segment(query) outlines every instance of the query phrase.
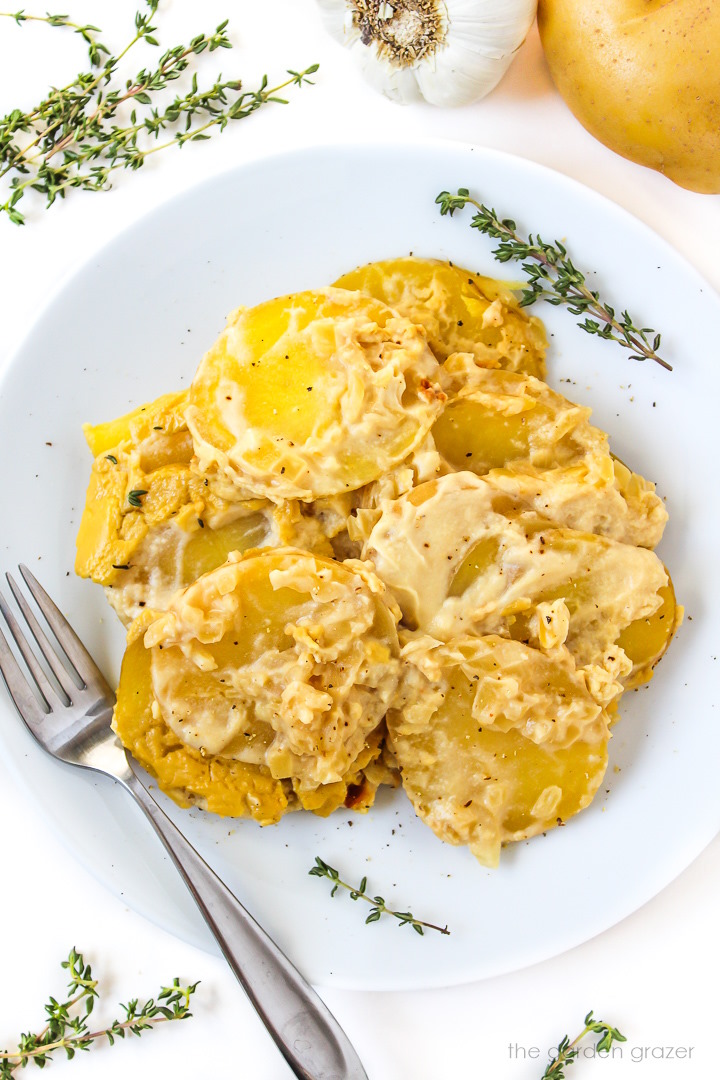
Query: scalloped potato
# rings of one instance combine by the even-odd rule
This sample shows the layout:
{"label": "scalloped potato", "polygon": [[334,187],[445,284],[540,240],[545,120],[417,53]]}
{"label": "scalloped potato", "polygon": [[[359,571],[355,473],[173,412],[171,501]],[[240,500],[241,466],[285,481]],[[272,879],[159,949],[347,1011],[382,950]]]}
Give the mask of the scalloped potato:
{"label": "scalloped potato", "polygon": [[437,384],[438,363],[419,327],[364,294],[338,289],[328,289],[282,297],[234,314],[222,335],[201,362],[192,385],[185,415],[192,434],[198,470],[220,484],[225,497],[257,495],[277,501],[292,499],[310,500],[358,489],[400,462],[421,443],[439,412],[444,398]]}
{"label": "scalloped potato", "polygon": [[425,329],[431,347],[441,363],[454,353],[469,353],[480,366],[524,372],[540,377],[544,376],[547,339],[542,322],[521,308],[508,285],[482,276],[448,262],[409,256],[367,264],[343,275],[335,283],[337,287],[361,291],[376,298]]}
{"label": "scalloped potato", "polygon": [[562,648],[550,658],[534,648],[496,636],[462,637],[445,646],[425,637],[413,640],[404,650],[407,663],[403,696],[388,717],[389,734],[402,774],[403,784],[419,816],[447,843],[466,844],[482,864],[496,866],[503,843],[526,839],[562,823],[589,804],[605,773],[609,735],[607,715],[587,688],[582,669],[577,670],[568,652]]}
{"label": "scalloped potato", "polygon": [[668,516],[652,485],[613,456],[605,434],[590,424],[590,413],[541,382],[547,341],[540,320],[528,318],[505,286],[436,260],[401,258],[367,265],[340,278],[335,286],[276,298],[236,312],[201,361],[191,387],[84,431],[94,459],[77,545],[77,572],[103,585],[111,604],[129,628],[113,725],[121,740],[178,803],[271,825],[298,808],[324,816],[341,807],[367,811],[380,784],[402,785],[420,818],[445,842],[467,845],[483,865],[496,866],[502,846],[562,825],[591,802],[606,769],[608,741],[623,693],[648,681],[682,619],[670,576],[656,552]]}
{"label": "scalloped potato", "polygon": [[535,377],[510,372],[483,370],[464,357],[455,357],[443,367],[443,385],[449,400],[430,432],[443,462],[456,471],[472,471],[502,491],[521,506],[569,528],[598,533],[623,542],[653,548],[659,543],[668,515],[652,484],[629,470],[610,454],[607,435],[589,423],[590,409],[575,405]]}
{"label": "scalloped potato", "polygon": [[[298,549],[282,548],[229,556],[229,560],[178,593],[164,613],[146,613],[130,632],[131,639],[140,638],[149,655],[150,711],[152,725],[162,724],[166,737],[207,759],[229,762],[242,762],[241,777],[259,777],[265,789],[268,778],[289,783],[301,803],[306,795],[315,808],[323,807],[332,786],[341,803],[363,767],[379,753],[381,726],[400,677],[395,613],[383,600],[384,586],[366,566],[320,558]],[[162,779],[158,755],[140,758]],[[125,709],[121,708],[115,727],[123,737]],[[185,782],[184,791],[207,798],[207,793]],[[132,693],[121,677],[120,701]]]}
{"label": "scalloped potato", "polygon": [[[630,674],[633,665],[624,652],[620,639],[624,633],[628,642],[644,633],[645,622],[666,604],[668,633],[674,630],[676,613],[665,592],[670,583],[663,565],[654,552],[597,535],[558,527],[530,513],[509,509],[503,496],[483,479],[471,473],[454,473],[419,486],[383,507],[362,551],[395,593],[406,625],[444,642],[469,633],[480,635],[499,633],[545,649],[566,644],[578,663],[589,666],[614,696],[622,689],[617,681]],[[658,658],[646,657],[645,667]]]}
{"label": "scalloped potato", "polygon": [[107,598],[123,622],[128,624],[146,608],[164,610],[175,593],[224,561],[231,552],[266,546],[295,546],[332,556],[331,540],[350,510],[331,501],[317,502],[312,514],[287,501],[281,507],[263,498],[227,501],[190,467],[194,448],[184,415],[189,393],[167,394],[114,421],[84,428],[86,439],[95,456],[77,540],[76,572],[105,586]]}

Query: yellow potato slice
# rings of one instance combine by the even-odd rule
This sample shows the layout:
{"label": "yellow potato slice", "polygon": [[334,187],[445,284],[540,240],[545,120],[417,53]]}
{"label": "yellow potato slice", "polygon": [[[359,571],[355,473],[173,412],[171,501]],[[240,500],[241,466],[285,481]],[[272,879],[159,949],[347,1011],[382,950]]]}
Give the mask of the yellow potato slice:
{"label": "yellow potato slice", "polygon": [[251,549],[278,545],[272,517],[268,511],[256,511],[251,507],[238,506],[236,516],[214,529],[208,526],[200,527],[201,518],[179,519],[175,516],[150,528],[135,548],[125,569],[117,572],[115,579],[106,585],[106,598],[126,626],[141,614],[143,609],[166,610],[176,592],[226,561],[231,552],[245,552]]}
{"label": "yellow potato slice", "polygon": [[408,664],[401,707],[388,712],[389,736],[401,770],[403,785],[419,817],[445,842],[466,845],[483,865],[497,866],[502,844],[523,840],[561,824],[590,804],[607,766],[608,717],[588,691],[582,672],[577,672],[568,651],[560,648],[550,657],[523,644],[495,636],[460,638],[445,647],[427,638],[412,639],[402,652]]}
{"label": "yellow potato slice", "polygon": [[596,665],[603,683],[595,692],[612,696],[620,690],[617,679],[628,674],[632,663],[616,645],[621,633],[635,622],[652,616],[662,605],[661,590],[669,583],[663,564],[652,551],[598,536],[558,527],[531,515],[508,513],[505,497],[472,473],[453,473],[422,485],[383,507],[362,551],[398,599],[406,623],[445,642],[466,634],[502,633],[547,649],[566,643],[579,665]]}
{"label": "yellow potato slice", "polygon": [[209,755],[182,743],[167,724],[154,712],[150,665],[151,657],[140,636],[129,642],[123,661],[113,724],[119,737],[135,758],[157,781],[161,789],[183,808],[193,805],[222,816],[249,817],[264,825],[276,823],[286,812],[302,808],[324,817],[341,807],[365,813],[373,803],[376,791],[381,784],[397,785],[399,781],[382,761],[384,731],[380,729],[368,736],[367,745],[358,758],[355,768],[341,782],[308,789],[295,779],[274,780],[267,767],[228,758]]}
{"label": "yellow potato slice", "polygon": [[[97,424],[83,424],[83,432],[93,457],[105,454],[127,441],[137,444],[151,437],[153,432],[162,431],[166,436],[185,431],[184,439],[187,440],[187,430],[182,411],[187,401],[187,391],[179,391],[166,394],[115,419]],[[177,460],[178,452],[174,450],[173,457]],[[166,447],[169,441],[165,440]]]}
{"label": "yellow potato slice", "polygon": [[278,502],[287,499],[311,500],[361,488],[404,459],[425,437],[445,400],[436,383],[438,366],[421,329],[374,299],[347,290],[327,289],[278,298],[234,314],[222,335],[202,360],[192,386],[186,415],[193,438],[198,466],[229,497],[260,495]]}
{"label": "yellow potato slice", "polygon": [[543,377],[545,372],[546,335],[541,320],[528,315],[519,305],[509,286],[443,261],[410,257],[403,257],[368,264],[343,275],[335,284],[341,288],[358,290],[371,295],[425,328],[431,348],[442,363],[451,353],[468,352],[484,367],[499,367]]}
{"label": "yellow potato slice", "polygon": [[267,766],[208,755],[182,742],[153,707],[154,701],[151,682],[151,653],[143,646],[142,636],[130,641],[123,660],[113,721],[115,732],[137,761],[156,778],[160,788],[181,806],[197,805],[216,814],[237,817],[251,817],[263,825],[276,823],[286,811],[297,806],[290,781],[273,779]]}
{"label": "yellow potato slice", "polygon": [[453,468],[472,471],[480,475],[515,462],[546,469],[575,463],[590,449],[606,449],[608,436],[589,425],[590,409],[573,403],[537,378],[512,372],[485,370],[468,361],[466,357],[457,357],[443,368],[442,382],[449,399],[431,432],[439,451]]}
{"label": "yellow potato slice", "polygon": [[143,638],[150,655],[155,710],[184,744],[206,754],[267,766],[275,779],[291,779],[300,797],[322,785],[355,783],[355,774],[380,753],[380,738],[375,736],[397,685],[399,669],[396,616],[383,598],[384,586],[362,563],[336,563],[297,549],[284,548],[236,555],[174,597],[166,613],[153,620]]}
{"label": "yellow potato slice", "polygon": [[683,608],[677,604],[673,584],[668,573],[668,583],[658,591],[662,601],[661,606],[649,616],[636,620],[623,630],[618,637],[618,643],[633,664],[632,671],[623,681],[626,689],[633,689],[648,682],[652,678],[653,670],[666,651],[682,620]]}
{"label": "yellow potato slice", "polygon": [[[89,446],[96,452],[77,540],[76,573],[106,586],[111,604],[126,624],[139,615],[144,607],[163,609],[175,591],[226,560],[229,552],[278,543],[303,531],[299,523],[294,530],[276,521],[273,504],[258,499],[228,503],[217,496],[189,467],[193,454],[192,441],[183,414],[188,392],[166,395],[116,420],[84,428]],[[304,529],[309,540],[321,531]]]}
{"label": "yellow potato slice", "polygon": [[76,573],[105,585],[114,582],[151,525],[166,519],[201,495],[200,491],[192,492],[189,465],[193,452],[191,439],[182,415],[186,394],[166,395],[114,421],[85,428],[86,438],[95,458],[86,495],[86,501],[77,539]]}
{"label": "yellow potato slice", "polygon": [[483,370],[456,357],[443,368],[443,385],[449,399],[430,433],[443,460],[451,469],[476,472],[520,505],[562,526],[598,533],[623,542],[654,548],[661,538],[668,515],[652,484],[630,470],[610,454],[607,435],[589,423],[590,409],[576,405],[538,379],[510,372]]}

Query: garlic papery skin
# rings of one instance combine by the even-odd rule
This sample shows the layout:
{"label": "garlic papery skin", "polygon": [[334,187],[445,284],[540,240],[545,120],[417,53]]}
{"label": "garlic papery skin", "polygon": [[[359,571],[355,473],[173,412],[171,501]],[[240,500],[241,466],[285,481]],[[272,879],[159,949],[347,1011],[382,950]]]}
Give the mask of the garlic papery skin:
{"label": "garlic papery skin", "polygon": [[324,25],[333,36],[347,46],[371,84],[394,101],[405,103],[423,100],[438,106],[455,106],[469,103],[486,95],[499,83],[535,19],[537,0],[317,0]]}

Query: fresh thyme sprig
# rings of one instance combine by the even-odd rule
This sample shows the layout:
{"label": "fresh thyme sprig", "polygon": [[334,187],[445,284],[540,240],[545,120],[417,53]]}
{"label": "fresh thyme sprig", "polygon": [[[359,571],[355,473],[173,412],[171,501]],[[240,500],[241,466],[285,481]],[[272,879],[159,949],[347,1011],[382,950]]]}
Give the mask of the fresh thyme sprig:
{"label": "fresh thyme sprig", "polygon": [[[217,78],[211,86],[201,90],[194,72],[189,90],[162,105],[157,98],[204,52],[233,48],[224,22],[211,34],[199,34],[186,45],[179,45],[164,52],[154,67],[142,69],[134,78],[120,84],[117,66],[138,42],[157,47],[156,27],[150,24],[160,0],[146,0],[148,10],[135,15],[135,35],[117,56],[92,38],[99,70],[80,73],[74,81],[50,94],[29,114],[15,109],[0,120],[0,181],[6,178],[7,198],[0,197],[0,210],[17,226],[26,223],[18,205],[29,189],[45,196],[47,208],[73,188],[94,191],[106,190],[116,169],[139,170],[150,155],[170,147],[207,139],[212,129],[223,131],[230,121],[245,118],[268,102],[288,103],[279,93],[287,87],[309,84],[318,64],[301,71],[288,70],[288,78],[271,88],[265,75],[257,89],[243,90],[240,80]],[[63,16],[46,16],[51,25],[76,25]],[[31,18],[22,12],[4,13],[22,23]],[[95,27],[76,27],[90,38]],[[121,119],[123,105],[131,110],[128,119]],[[100,50],[107,56],[100,64]]]}
{"label": "fresh thyme sprig", "polygon": [[60,1002],[51,996],[45,1006],[48,1021],[41,1031],[35,1034],[25,1033],[20,1036],[17,1050],[0,1052],[0,1080],[8,1080],[19,1070],[32,1062],[42,1068],[47,1064],[52,1054],[61,1049],[70,1060],[79,1051],[87,1051],[96,1040],[107,1039],[111,1045],[128,1035],[140,1036],[143,1032],[165,1022],[191,1018],[190,1000],[199,983],[181,987],[178,978],[174,979],[171,986],[161,988],[156,1000],[151,999],[141,1005],[136,998],[120,1006],[125,1016],[121,1019],[115,1019],[108,1027],[90,1031],[88,1020],[99,994],[97,980],[93,979],[91,966],[85,963],[83,956],[73,948],[62,965],[70,974],[67,999]]}
{"label": "fresh thyme sprig", "polygon": [[564,1037],[559,1044],[555,1055],[548,1065],[540,1080],[565,1080],[564,1068],[574,1062],[579,1053],[579,1044],[589,1033],[601,1035],[595,1046],[596,1053],[608,1052],[614,1042],[625,1042],[626,1038],[615,1028],[602,1021],[594,1020],[591,1010],[585,1017],[583,1030],[570,1042],[568,1035]]}
{"label": "fresh thyme sprig", "polygon": [[470,196],[468,189],[460,188],[455,195],[447,191],[441,192],[436,199],[441,215],[452,214],[469,204],[477,209],[470,226],[501,243],[492,253],[499,262],[520,261],[530,286],[522,292],[520,304],[527,307],[541,298],[552,305],[566,305],[572,314],[586,316],[577,325],[589,334],[613,341],[631,351],[633,360],[651,359],[669,371],[673,367],[658,354],[662,336],[651,328],[638,328],[627,311],[617,315],[614,308],[601,299],[598,293],[587,286],[585,277],[568,256],[565,246],[556,240],[551,244],[532,234],[525,239],[517,231],[516,223],[510,219],[501,219],[496,212]]}
{"label": "fresh thyme sprig", "polygon": [[[0,121],[0,179],[14,169],[20,174],[30,172],[26,159],[33,148],[40,145],[42,153],[53,153],[58,141],[70,136],[84,116],[86,108],[92,104],[95,94],[99,103],[103,98],[103,87],[109,84],[119,64],[128,52],[141,40],[156,47],[157,43],[150,21],[156,10],[159,0],[146,0],[149,9],[147,13],[137,12],[135,16],[135,36],[117,56],[112,56],[109,49],[104,50],[107,57],[99,73],[81,73],[71,82],[61,88],[52,88],[50,94],[34,109],[27,113],[14,109]],[[29,142],[22,146],[15,141],[18,132],[28,136]],[[93,66],[99,66],[100,54],[94,60],[91,56]],[[20,24],[30,19],[22,13]],[[22,224],[22,220],[15,219],[15,224]]]}
{"label": "fresh thyme sprig", "polygon": [[410,925],[416,932],[422,936],[425,928],[435,930],[444,935],[450,935],[447,925],[443,927],[421,920],[416,919],[411,912],[400,912],[388,908],[383,897],[379,896],[371,896],[366,893],[367,883],[367,877],[363,877],[359,885],[354,887],[340,879],[339,872],[320,858],[315,856],[315,864],[309,871],[310,876],[324,877],[334,883],[330,895],[334,897],[339,887],[349,891],[352,900],[362,899],[372,905],[370,913],[365,920],[366,924],[376,922],[385,914],[393,917],[400,921],[400,925]]}
{"label": "fresh thyme sprig", "polygon": [[60,14],[40,16],[26,14],[23,8],[15,12],[0,11],[0,18],[10,18],[20,26],[27,22],[41,22],[53,27],[66,27],[71,29],[85,41],[88,47],[88,55],[92,66],[97,66],[101,63],[103,54],[110,55],[110,50],[95,35],[101,32],[97,26],[89,24],[79,24],[74,22],[66,15]]}

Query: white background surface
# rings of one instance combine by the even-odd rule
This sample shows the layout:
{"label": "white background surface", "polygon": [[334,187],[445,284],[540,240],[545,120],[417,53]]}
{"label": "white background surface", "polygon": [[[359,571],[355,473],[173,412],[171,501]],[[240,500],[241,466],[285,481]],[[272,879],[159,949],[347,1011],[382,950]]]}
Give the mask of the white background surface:
{"label": "white background surface", "polygon": [[[223,72],[241,75],[249,87],[266,71],[274,84],[286,69],[321,62],[315,87],[289,92],[289,106],[268,106],[213,141],[160,155],[138,175],[120,177],[112,194],[80,194],[46,214],[38,210],[23,230],[0,221],[0,370],[52,293],[109,238],[170,196],[212,173],[276,150],[355,136],[359,139],[429,136],[496,147],[551,166],[616,200],[676,246],[719,289],[720,273],[713,259],[720,240],[720,198],[685,192],[658,175],[622,160],[591,139],[570,115],[550,82],[534,31],[500,87],[487,99],[456,111],[394,106],[363,85],[340,48],[323,33],[313,0],[207,1],[199,12],[188,0],[165,0],[159,22],[161,43],[169,46],[230,16],[234,50],[220,55]],[[617,1025],[629,1037],[622,1056],[610,1061],[580,1060],[571,1076],[716,1078],[714,974],[720,952],[715,900],[720,882],[720,844],[718,840],[675,882],[636,915],[592,941],[556,959],[515,974],[460,988],[400,994],[322,990],[323,996],[356,1045],[371,1080],[433,1080],[490,1076],[507,1080],[540,1078],[549,1046],[580,1028],[587,1009]],[[65,984],[59,964],[73,944],[83,951],[105,988],[96,1019],[111,1019],[114,1002],[153,993],[176,974],[184,981],[201,980],[192,1021],[146,1034],[141,1040],[95,1051],[74,1062],[53,1064],[51,1075],[81,1077],[252,1076],[254,1080],[283,1080],[291,1075],[222,962],[159,931],[94,882],[56,840],[4,762],[0,761],[0,812],[2,816],[3,979],[0,988],[0,1045],[42,1024],[42,1004],[50,992],[59,997]],[[21,30],[0,21],[0,111],[31,105],[48,82],[66,82],[84,63],[83,47],[68,32],[28,26]],[[101,24],[105,39],[119,46],[130,38],[135,3],[74,1],[69,14]],[[670,1047],[693,1047],[691,1058],[657,1058]],[[538,903],[552,919],[553,896],[538,896]],[[373,948],[373,927],[367,927],[368,950]],[[535,1046],[539,1057],[522,1059]],[[327,901],[318,882],[318,903]]]}

